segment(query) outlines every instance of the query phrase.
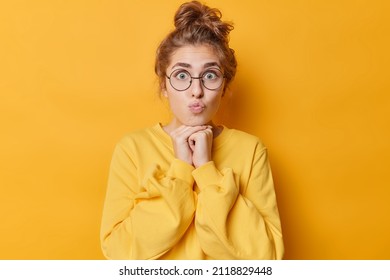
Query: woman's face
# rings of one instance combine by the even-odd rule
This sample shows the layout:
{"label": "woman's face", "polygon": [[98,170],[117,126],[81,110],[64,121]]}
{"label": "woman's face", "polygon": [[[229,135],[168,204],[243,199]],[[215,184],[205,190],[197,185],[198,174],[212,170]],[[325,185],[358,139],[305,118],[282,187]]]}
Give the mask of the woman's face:
{"label": "woman's face", "polygon": [[[166,77],[166,87],[162,94],[168,99],[171,110],[174,116],[171,124],[177,127],[181,125],[196,126],[198,125],[211,124],[213,118],[218,110],[223,93],[224,85],[224,81],[222,71],[219,60],[211,47],[206,45],[194,46],[190,45],[179,48],[175,51],[171,57],[171,61],[166,71],[167,75],[170,79]],[[188,76],[197,77],[203,77],[203,81],[208,88],[204,86],[201,79],[193,78],[189,87],[185,89],[192,79]],[[219,85],[221,79],[221,85],[214,90],[207,89],[214,88]]]}

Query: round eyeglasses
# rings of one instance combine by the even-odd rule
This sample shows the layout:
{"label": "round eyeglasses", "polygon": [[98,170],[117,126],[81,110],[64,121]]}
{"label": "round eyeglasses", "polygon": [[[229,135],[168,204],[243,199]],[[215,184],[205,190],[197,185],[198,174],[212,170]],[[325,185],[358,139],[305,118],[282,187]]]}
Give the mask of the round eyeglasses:
{"label": "round eyeglasses", "polygon": [[218,90],[222,85],[225,77],[219,69],[213,68],[212,69],[208,69],[202,73],[200,77],[194,77],[186,70],[182,69],[178,69],[174,71],[167,77],[169,80],[171,85],[175,90],[179,91],[183,91],[187,90],[191,86],[193,79],[200,79],[202,84],[206,89],[211,90]]}

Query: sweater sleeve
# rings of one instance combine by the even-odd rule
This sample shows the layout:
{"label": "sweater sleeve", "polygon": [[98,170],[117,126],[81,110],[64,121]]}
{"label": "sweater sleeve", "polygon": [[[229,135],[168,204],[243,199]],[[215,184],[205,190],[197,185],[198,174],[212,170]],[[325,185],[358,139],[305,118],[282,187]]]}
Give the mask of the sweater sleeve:
{"label": "sweater sleeve", "polygon": [[219,171],[213,162],[209,162],[193,171],[193,175],[200,190],[198,197],[195,225],[202,249],[209,256],[214,259],[282,259],[284,251],[284,247],[282,238],[281,227],[272,177],[267,155],[266,149],[257,147],[254,157],[250,176],[247,185],[242,188],[244,193],[240,193],[234,177],[233,170],[229,168]]}
{"label": "sweater sleeve", "polygon": [[195,211],[195,205],[192,174],[193,166],[176,159],[171,163],[169,170],[164,171],[157,164],[152,168],[144,181],[140,183],[137,174],[137,167],[134,163],[129,153],[124,146],[117,144],[112,160],[101,226],[101,238],[102,250],[106,258],[111,259],[157,259],[172,248],[182,237],[193,219]]}

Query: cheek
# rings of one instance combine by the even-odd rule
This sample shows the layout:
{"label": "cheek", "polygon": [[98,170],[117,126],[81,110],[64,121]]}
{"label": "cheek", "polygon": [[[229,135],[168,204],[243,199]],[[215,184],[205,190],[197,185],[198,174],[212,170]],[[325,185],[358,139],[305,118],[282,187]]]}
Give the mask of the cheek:
{"label": "cheek", "polygon": [[214,109],[218,109],[221,102],[222,97],[220,94],[216,96],[210,100],[210,106]]}
{"label": "cheek", "polygon": [[169,104],[172,111],[180,111],[183,106],[184,102],[185,103],[180,96],[174,95],[169,95],[167,94],[166,96],[168,99]]}

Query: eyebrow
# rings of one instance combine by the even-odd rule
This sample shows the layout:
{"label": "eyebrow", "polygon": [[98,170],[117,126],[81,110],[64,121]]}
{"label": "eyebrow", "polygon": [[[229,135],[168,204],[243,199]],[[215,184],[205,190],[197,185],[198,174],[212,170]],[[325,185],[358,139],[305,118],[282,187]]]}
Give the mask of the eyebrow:
{"label": "eyebrow", "polygon": [[[176,67],[181,67],[190,69],[193,67],[190,64],[181,62],[177,62],[179,63],[174,64],[171,69],[174,69]],[[216,62],[208,62],[203,65],[204,68],[208,68],[214,66],[218,66],[218,68],[220,68],[219,64]]]}

